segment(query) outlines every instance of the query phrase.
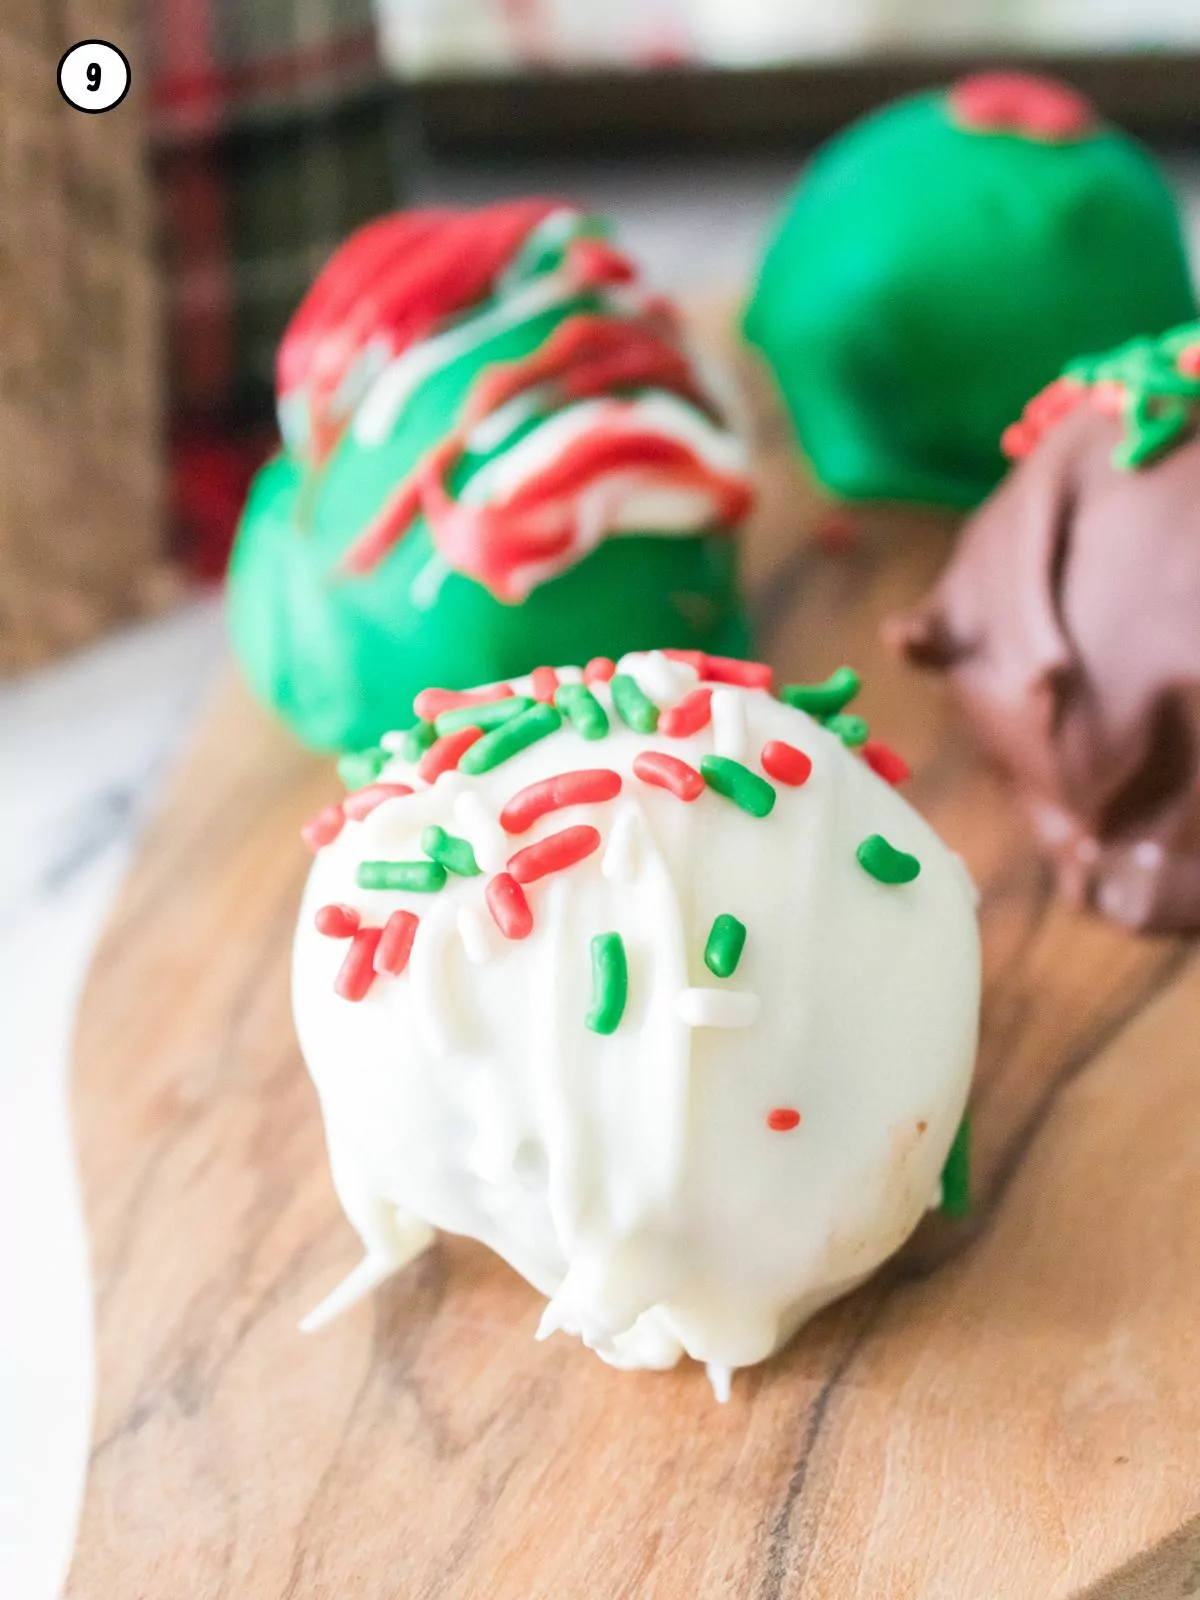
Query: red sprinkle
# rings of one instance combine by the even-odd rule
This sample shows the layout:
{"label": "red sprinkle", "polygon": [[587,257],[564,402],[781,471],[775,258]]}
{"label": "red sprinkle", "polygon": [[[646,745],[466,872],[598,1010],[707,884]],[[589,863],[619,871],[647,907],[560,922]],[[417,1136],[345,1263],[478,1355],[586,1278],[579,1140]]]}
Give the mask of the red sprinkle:
{"label": "red sprinkle", "polygon": [[383,930],[379,928],[360,928],[354,935],[334,984],[335,992],[344,999],[355,1002],[360,1001],[366,996],[375,978],[374,960]]}
{"label": "red sprinkle", "polygon": [[707,655],[706,660],[706,669],[703,675],[708,681],[738,686],[749,689],[762,689],[770,691],[773,686],[773,670],[768,664],[719,656]]}
{"label": "red sprinkle", "polygon": [[514,692],[509,684],[503,683],[490,688],[467,691],[455,691],[438,688],[428,688],[418,693],[413,702],[413,709],[416,716],[423,720],[432,721],[444,711],[467,706],[486,704],[512,697]]}
{"label": "red sprinkle", "polygon": [[771,740],[763,747],[760,758],[764,771],[771,777],[788,786],[797,787],[805,783],[811,774],[812,762],[809,756],[785,741]]}
{"label": "red sprinkle", "polygon": [[538,666],[531,674],[531,692],[534,699],[541,704],[553,704],[558,684],[558,675],[554,668],[547,666]]}
{"label": "red sprinkle", "polygon": [[695,650],[667,648],[663,650],[662,654],[671,659],[691,666],[702,680],[708,676],[708,656],[703,652]]}
{"label": "red sprinkle", "polygon": [[431,785],[443,772],[456,768],[466,750],[482,736],[483,729],[472,725],[456,730],[437,739],[422,756],[417,769],[418,775]]}
{"label": "red sprinkle", "polygon": [[345,818],[342,804],[336,802],[326,806],[301,827],[301,837],[311,850],[315,853],[335,840],[342,829]]}
{"label": "red sprinkle", "polygon": [[689,693],[675,705],[661,711],[658,722],[658,732],[668,737],[677,738],[687,737],[697,732],[710,722],[712,689],[698,688]]}
{"label": "red sprinkle", "polygon": [[681,800],[687,802],[696,800],[705,790],[705,783],[699,772],[687,763],[663,752],[650,751],[638,755],[633,762],[633,771],[643,782],[667,790]]}
{"label": "red sprinkle", "polygon": [[860,537],[857,522],[841,507],[831,507],[821,516],[814,529],[814,539],[822,549],[831,554],[839,554],[854,548]]}
{"label": "red sprinkle", "polygon": [[601,840],[598,830],[588,825],[578,825],[566,828],[516,852],[507,863],[508,870],[518,884],[527,884],[569,867],[584,859],[599,847]]}
{"label": "red sprinkle", "polygon": [[905,759],[883,742],[871,740],[862,745],[861,755],[871,769],[888,783],[894,786],[904,783],[911,775],[911,769]]}
{"label": "red sprinkle", "polygon": [[359,912],[353,908],[343,904],[333,903],[320,907],[315,914],[314,922],[317,932],[326,937],[339,940],[351,938],[358,931],[361,919]]}
{"label": "red sprinkle", "polygon": [[580,769],[560,774],[528,786],[511,797],[501,812],[499,820],[505,831],[514,834],[524,832],[543,815],[569,806],[611,800],[621,791],[622,781],[620,774],[610,769]]}
{"label": "red sprinkle", "polygon": [[779,1107],[771,1110],[766,1119],[768,1127],[773,1131],[790,1131],[799,1125],[801,1120],[800,1113],[793,1108]]}
{"label": "red sprinkle", "polygon": [[527,899],[521,886],[509,872],[502,872],[490,879],[485,890],[486,903],[495,923],[503,935],[510,940],[520,940],[526,938],[533,929],[533,918]]}
{"label": "red sprinkle", "polygon": [[398,910],[391,914],[383,928],[379,942],[374,954],[374,968],[376,972],[391,976],[399,976],[405,969],[408,963],[419,922],[417,915],[407,910]]}
{"label": "red sprinkle", "polygon": [[398,783],[375,783],[367,786],[350,794],[342,803],[342,808],[347,819],[358,821],[362,820],[381,804],[390,799],[412,794],[413,790],[410,786]]}
{"label": "red sprinkle", "polygon": [[616,664],[611,658],[603,657],[595,657],[588,662],[584,669],[584,682],[589,685],[599,682],[608,682],[616,673]]}

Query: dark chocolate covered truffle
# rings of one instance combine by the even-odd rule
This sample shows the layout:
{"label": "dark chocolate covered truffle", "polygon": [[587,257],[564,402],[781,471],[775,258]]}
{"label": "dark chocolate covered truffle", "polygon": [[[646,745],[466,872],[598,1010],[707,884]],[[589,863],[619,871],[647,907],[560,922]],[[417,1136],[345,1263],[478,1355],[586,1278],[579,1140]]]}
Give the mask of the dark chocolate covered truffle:
{"label": "dark chocolate covered truffle", "polygon": [[944,672],[983,745],[1014,784],[1065,894],[1133,928],[1167,931],[1200,928],[1200,322],[1155,340],[1138,340],[1100,358],[1079,362],[1031,403],[1005,440],[1019,464],[967,525],[956,553],[934,590],[916,611],[892,621],[889,634],[912,662]]}

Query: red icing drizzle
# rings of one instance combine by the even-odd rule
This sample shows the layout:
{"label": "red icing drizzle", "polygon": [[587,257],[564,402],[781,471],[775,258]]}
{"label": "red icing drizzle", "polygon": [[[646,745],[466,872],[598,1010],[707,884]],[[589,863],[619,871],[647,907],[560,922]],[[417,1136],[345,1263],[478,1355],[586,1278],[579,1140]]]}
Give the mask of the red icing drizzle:
{"label": "red icing drizzle", "polygon": [[576,550],[582,555],[578,500],[583,491],[602,478],[618,474],[705,492],[714,502],[714,525],[735,524],[748,512],[753,497],[746,479],[713,470],[685,443],[641,425],[630,402],[612,398],[604,417],[501,501],[469,506],[452,498],[445,481],[462,454],[471,426],[532,386],[546,391],[546,408],[612,393],[613,389],[651,387],[675,393],[697,407],[707,405],[684,354],[646,324],[581,313],[562,322],[543,346],[522,360],[481,373],[469,394],[461,423],[423,459],[341,558],[342,569],[359,575],[371,570],[405,533],[417,515],[424,514],[438,549],[451,568],[472,575],[501,600],[520,601],[529,588],[528,570],[566,564]]}
{"label": "red icing drizzle", "polygon": [[971,75],[952,87],[948,97],[953,118],[962,126],[973,131],[1014,133],[1049,142],[1066,142],[1084,137],[1095,128],[1095,114],[1087,99],[1070,87],[1049,78],[1016,71],[997,71]]}
{"label": "red icing drizzle", "polygon": [[446,320],[486,298],[531,231],[560,205],[550,199],[521,199],[459,214],[449,210],[418,210],[381,218],[360,229],[335,253],[315,281],[291,321],[278,352],[276,378],[281,400],[305,390],[310,432],[309,457],[318,464],[328,456],[344,423],[333,404],[348,373],[369,345],[379,342],[391,358],[433,332]]}

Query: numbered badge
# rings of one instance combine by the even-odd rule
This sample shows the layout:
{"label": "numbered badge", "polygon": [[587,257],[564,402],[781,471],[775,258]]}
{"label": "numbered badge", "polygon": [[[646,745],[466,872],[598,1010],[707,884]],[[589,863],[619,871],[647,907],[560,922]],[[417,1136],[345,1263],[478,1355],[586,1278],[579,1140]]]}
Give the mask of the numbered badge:
{"label": "numbered badge", "polygon": [[93,39],[79,42],[66,51],[59,62],[57,77],[59,90],[65,100],[79,111],[96,114],[111,110],[124,99],[129,90],[131,73],[128,59],[119,48],[105,41]]}

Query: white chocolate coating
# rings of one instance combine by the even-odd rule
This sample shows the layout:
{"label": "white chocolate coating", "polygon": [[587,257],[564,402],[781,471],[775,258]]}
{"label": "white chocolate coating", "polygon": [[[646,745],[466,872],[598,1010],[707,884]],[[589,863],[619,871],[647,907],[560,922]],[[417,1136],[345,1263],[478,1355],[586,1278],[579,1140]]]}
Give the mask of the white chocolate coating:
{"label": "white chocolate coating", "polygon": [[[305,896],[294,952],[294,1004],[300,1042],[321,1099],[336,1189],[368,1252],[364,1264],[309,1321],[322,1322],[424,1248],[438,1228],[483,1240],[550,1300],[538,1336],[567,1330],[618,1367],[671,1367],[684,1352],[707,1365],[719,1393],[732,1369],[767,1358],[814,1312],[861,1281],[905,1240],[931,1202],[967,1097],[976,1048],[981,964],[971,882],[961,864],[903,799],[818,723],[762,691],[723,687],[710,724],[688,739],[637,734],[622,724],[603,683],[592,688],[612,720],[608,737],[587,742],[568,724],[482,776],[447,773],[429,788],[397,754],[380,776],[419,791],[385,802],[318,853]],[[757,819],[711,789],[689,804],[633,775],[634,758],[653,749],[698,766],[715,744],[736,741],[752,771],[767,740],[783,740],[809,754],[813,773],[798,789],[779,783],[772,813]],[[421,918],[407,971],[378,978],[358,1004],[333,992],[347,945],[315,932],[314,913],[330,901],[355,907],[369,928],[403,907]],[[581,862],[525,886],[535,925],[527,940],[507,940],[489,917],[483,891],[502,856],[580,822],[598,829],[602,846]],[[355,880],[361,860],[421,860],[420,831],[431,822],[472,841],[484,872],[429,894],[361,890]],[[503,804],[527,785],[567,771],[612,768],[624,781],[616,799],[548,813],[518,836],[497,828]],[[628,961],[628,1001],[615,1033],[590,1032],[592,936],[619,931]],[[874,833],[920,860],[920,876],[901,886],[878,882],[856,860],[857,845]],[[720,980],[704,964],[708,932],[719,913],[733,913],[748,930],[737,971]],[[620,664],[647,688],[681,697],[697,680],[691,668],[635,655]],[[798,1126],[777,1132],[766,1120],[777,1107],[799,1112]]]}

